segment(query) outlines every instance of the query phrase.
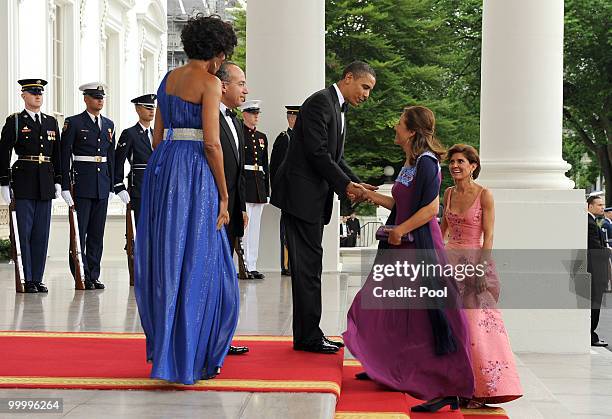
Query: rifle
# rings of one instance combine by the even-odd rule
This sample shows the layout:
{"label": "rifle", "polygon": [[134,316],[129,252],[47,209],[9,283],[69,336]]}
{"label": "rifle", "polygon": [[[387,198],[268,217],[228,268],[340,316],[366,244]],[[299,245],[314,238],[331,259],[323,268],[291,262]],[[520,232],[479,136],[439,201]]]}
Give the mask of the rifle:
{"label": "rifle", "polygon": [[[73,273],[75,284],[75,289],[80,290],[85,290],[85,284],[84,269],[82,259],[82,254],[80,240],[78,220],[76,211],[73,205],[68,208],[68,212],[70,228],[70,255],[72,259],[74,268],[74,273]],[[73,197],[74,195],[73,190],[73,186],[71,183],[70,192]]]}
{"label": "rifle", "polygon": [[130,280],[130,286],[134,286],[134,247],[136,235],[136,230],[134,212],[129,202],[126,205],[126,251],[127,255],[128,265]]}
{"label": "rifle", "polygon": [[240,237],[236,237],[235,242],[235,250],[237,255],[238,263],[238,271],[239,269],[238,275],[240,279],[252,279],[250,274],[246,267],[244,259],[244,251],[242,245],[242,241]]}
{"label": "rifle", "polygon": [[14,198],[11,201],[9,208],[10,228],[10,236],[12,256],[15,266],[15,284],[17,293],[24,293],[25,278],[22,261],[20,242]]}

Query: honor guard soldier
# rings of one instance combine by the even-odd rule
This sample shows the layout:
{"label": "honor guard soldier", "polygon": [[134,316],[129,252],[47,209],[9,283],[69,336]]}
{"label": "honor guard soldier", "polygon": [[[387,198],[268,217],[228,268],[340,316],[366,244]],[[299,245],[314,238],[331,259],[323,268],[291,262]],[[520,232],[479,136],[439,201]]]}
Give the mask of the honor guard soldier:
{"label": "honor guard soldier", "polygon": [[246,268],[254,279],[262,279],[266,277],[256,270],[258,253],[261,217],[264,205],[268,202],[269,190],[268,144],[266,135],[256,129],[259,119],[261,100],[251,100],[245,102],[240,108],[243,113],[245,148],[244,164],[246,189],[246,208],[249,222],[245,230],[244,241]]}
{"label": "honor guard soldier", "polygon": [[[113,176],[113,166],[115,146],[115,130],[113,121],[99,114],[104,105],[104,84],[95,82],[82,85],[78,89],[83,92],[86,110],[80,114],[66,118],[62,131],[61,141],[62,181],[62,196],[68,205],[76,208],[79,231],[80,244],[83,254],[83,261],[85,289],[102,289],[106,288],[99,280],[106,217],[109,198],[112,196]],[[74,276],[74,261],[70,257],[70,266]],[[71,194],[71,182],[74,188]]]}
{"label": "honor guard soldier", "polygon": [[[153,135],[151,124],[155,117],[156,102],[157,96],[154,94],[146,94],[131,100],[139,117],[139,121],[133,126],[124,130],[121,134],[115,152],[114,191],[125,204],[131,203],[131,207],[134,211],[136,225],[139,217],[140,207],[141,188],[144,172],[149,158],[153,151],[152,144]],[[124,175],[124,164],[127,158],[131,167],[128,176],[128,191],[123,183]]]}
{"label": "honor guard soldier", "polygon": [[[40,111],[43,101],[43,91],[47,81],[40,79],[24,79],[18,81],[22,88],[22,98],[26,106],[22,112],[13,114],[7,118],[0,137],[0,190],[2,197],[7,204],[14,200],[25,284],[23,290],[28,293],[49,292],[42,281],[48,248],[52,199],[58,197],[61,191],[60,136],[58,124],[55,118]],[[18,158],[9,170],[13,148]]]}
{"label": "honor guard soldier", "polygon": [[[273,185],[275,174],[286,155],[288,149],[292,131],[295,124],[300,107],[299,105],[286,105],[286,115],[288,123],[288,129],[280,133],[275,140],[272,151],[270,161],[270,168],[271,182]],[[290,269],[287,245],[284,225],[281,218],[280,225],[280,238],[281,260],[281,275],[286,276],[290,276]]]}

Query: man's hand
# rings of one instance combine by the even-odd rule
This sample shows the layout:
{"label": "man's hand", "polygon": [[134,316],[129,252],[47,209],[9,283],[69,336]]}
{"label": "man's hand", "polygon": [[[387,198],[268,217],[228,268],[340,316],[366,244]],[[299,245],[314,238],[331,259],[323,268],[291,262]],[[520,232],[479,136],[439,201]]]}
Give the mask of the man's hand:
{"label": "man's hand", "polygon": [[63,190],[61,193],[61,195],[64,200],[69,207],[75,206],[74,205],[74,204],[71,194],[69,190]]}
{"label": "man's hand", "polygon": [[10,186],[6,185],[7,186],[1,186],[0,189],[0,196],[1,194],[3,201],[7,204],[5,205],[10,205],[11,201],[11,199]]}
{"label": "man's hand", "polygon": [[378,190],[379,187],[378,186],[374,186],[366,183],[360,183],[361,186],[366,189],[370,191],[374,191]]}
{"label": "man's hand", "polygon": [[361,185],[350,181],[346,188],[346,194],[349,199],[355,203],[361,202],[367,199],[367,190]]}
{"label": "man's hand", "polygon": [[249,218],[246,211],[245,213],[243,210],[243,223],[245,230],[247,227],[249,222]]}
{"label": "man's hand", "polygon": [[124,204],[128,204],[129,203],[131,199],[129,193],[125,190],[121,190],[117,195]]}

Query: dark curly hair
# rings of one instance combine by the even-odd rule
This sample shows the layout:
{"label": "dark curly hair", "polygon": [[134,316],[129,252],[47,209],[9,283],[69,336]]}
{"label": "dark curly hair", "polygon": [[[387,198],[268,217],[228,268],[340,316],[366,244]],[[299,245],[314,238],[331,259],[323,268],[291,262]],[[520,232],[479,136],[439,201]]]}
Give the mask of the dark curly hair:
{"label": "dark curly hair", "polygon": [[225,57],[230,57],[237,43],[237,38],[232,25],[223,21],[218,15],[206,16],[200,13],[194,17],[190,18],[181,33],[181,39],[185,52],[190,59],[209,60],[221,53],[225,53]]}
{"label": "dark curly hair", "polygon": [[467,159],[469,163],[478,165],[472,173],[473,179],[477,179],[481,170],[480,157],[479,159],[478,151],[473,147],[469,145],[463,144],[455,144],[448,150],[446,156],[446,160],[450,160],[454,154],[461,154]]}

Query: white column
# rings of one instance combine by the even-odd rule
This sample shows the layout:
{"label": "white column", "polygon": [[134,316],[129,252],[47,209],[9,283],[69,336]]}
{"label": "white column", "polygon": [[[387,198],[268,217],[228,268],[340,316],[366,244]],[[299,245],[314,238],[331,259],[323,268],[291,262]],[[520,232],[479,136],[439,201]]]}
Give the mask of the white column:
{"label": "white column", "polygon": [[[564,15],[563,0],[516,0],[512,1],[484,0],[482,34],[481,150],[482,172],[479,181],[493,190],[496,210],[494,249],[534,249],[537,256],[537,249],[584,249],[586,245],[586,216],[583,190],[572,190],[574,184],[564,174],[570,167],[562,158],[563,23]],[[510,309],[506,307],[503,311],[513,350],[539,352],[575,352],[588,353],[590,341],[590,312],[583,309]],[[531,281],[523,292],[539,292],[543,289],[570,289],[572,280],[559,259],[557,266],[507,268],[506,280],[513,276]],[[543,274],[536,274],[532,269],[539,269]],[[504,277],[502,273],[502,297],[504,288]],[[570,292],[568,301],[574,301]]]}
{"label": "white column", "polygon": [[484,0],[482,34],[481,106],[481,157],[483,169],[482,181],[491,187],[512,188],[572,189],[574,185],[564,174],[570,167],[562,158],[561,134],[562,130],[563,70],[563,0],[516,0],[512,1]]}
{"label": "white column", "polygon": [[[247,8],[247,57],[246,72],[250,99],[263,99],[261,123],[258,128],[268,136],[270,153],[274,140],[279,133],[287,128],[285,105],[301,104],[311,94],[325,87],[325,0],[287,0],[283,1],[267,0],[249,1]],[[261,271],[280,271],[279,216],[279,211],[268,204],[263,213],[261,225],[259,258],[257,264]],[[323,270],[328,271],[337,271],[339,260],[338,218],[339,214],[339,200],[334,204],[334,212],[329,226],[325,230],[323,241],[324,251]]]}

